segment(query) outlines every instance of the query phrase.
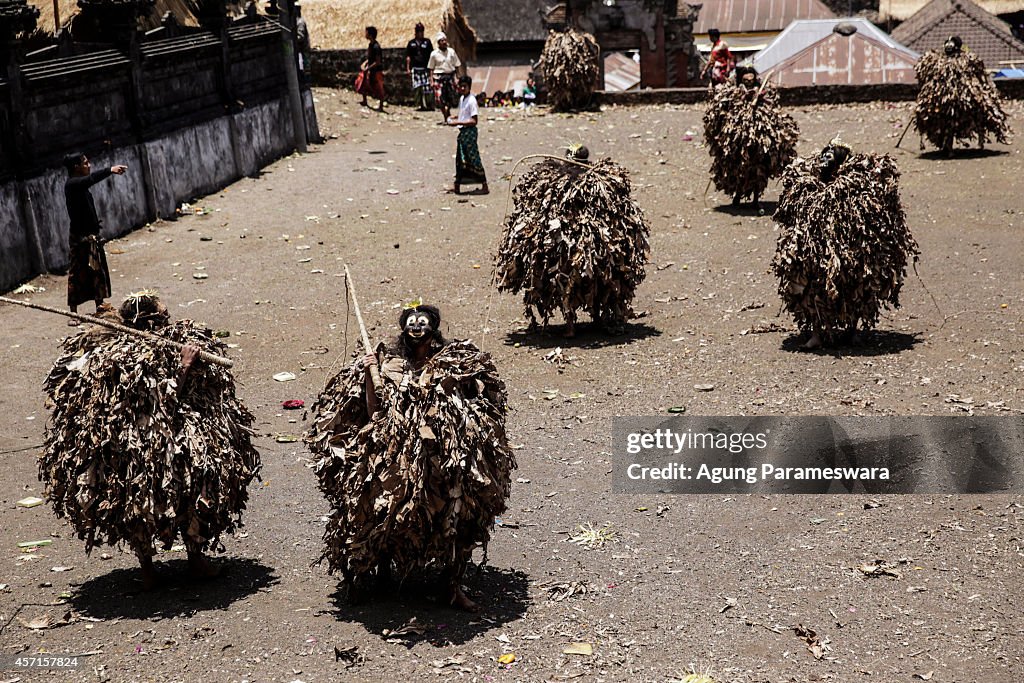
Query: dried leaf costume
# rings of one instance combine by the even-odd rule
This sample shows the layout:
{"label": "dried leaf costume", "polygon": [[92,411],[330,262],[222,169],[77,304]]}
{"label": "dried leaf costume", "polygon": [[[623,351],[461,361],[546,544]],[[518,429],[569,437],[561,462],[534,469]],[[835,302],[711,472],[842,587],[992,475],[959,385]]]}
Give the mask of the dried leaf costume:
{"label": "dried leaf costume", "polygon": [[549,103],[554,111],[569,111],[581,109],[589,106],[600,73],[599,62],[600,49],[593,35],[573,29],[562,31],[550,31],[542,51],[539,67],[543,75]]}
{"label": "dried leaf costume", "polygon": [[906,224],[898,187],[899,173],[891,156],[855,154],[843,143],[832,142],[817,157],[797,160],[785,172],[782,179],[783,189],[774,219],[781,229],[772,268],[779,281],[779,294],[801,330],[819,333],[828,343],[847,330],[874,328],[883,306],[897,307],[908,259],[917,260],[918,248]]}
{"label": "dried leaf costume", "polygon": [[382,384],[375,392],[380,405],[374,420],[369,419],[363,366],[356,361],[330,380],[314,407],[313,425],[304,437],[315,458],[320,487],[333,509],[323,537],[325,545],[321,558],[350,585],[379,566],[396,570],[401,577],[427,565],[438,566],[455,577],[461,576],[475,548],[487,546],[496,516],[504,512],[516,463],[505,434],[506,390],[490,357],[468,341],[445,342],[437,332],[427,361],[417,369],[401,348],[401,338],[391,350],[379,345],[377,353]]}
{"label": "dried leaf costume", "polygon": [[[747,198],[757,203],[771,178],[778,177],[796,156],[796,145],[799,133],[795,119],[780,110],[778,91],[767,82],[756,88],[756,82],[750,86],[738,83],[721,85],[714,89],[711,100],[703,117],[705,141],[712,159],[711,173],[716,188],[733,197],[735,204]],[[737,67],[738,80],[745,67]]]}
{"label": "dried leaf costume", "polygon": [[983,61],[975,54],[963,51],[959,37],[952,36],[947,41],[943,51],[931,50],[924,54],[915,66],[917,77],[920,87],[914,112],[914,126],[935,146],[950,154],[956,142],[976,139],[982,148],[990,136],[1000,143],[1007,143],[1010,131],[997,89],[986,71]]}
{"label": "dried leaf costume", "polygon": [[[522,293],[527,317],[535,323],[538,315],[546,325],[554,312],[560,312],[571,327],[580,310],[589,312],[593,319],[614,327],[633,316],[631,305],[637,286],[643,281],[649,250],[649,226],[642,211],[633,198],[628,172],[607,158],[593,164],[564,162],[557,159],[544,159],[523,174],[513,190],[514,208],[506,223],[495,263],[495,281],[499,290]],[[586,158],[586,148],[578,148],[581,153]]]}
{"label": "dried leaf costume", "polygon": [[[101,328],[89,328],[64,340],[62,353],[46,379],[45,390],[52,408],[38,473],[57,515],[70,521],[89,552],[96,545],[125,543],[141,557],[154,554],[154,543],[168,550],[179,536],[192,552],[221,547],[220,536],[238,528],[248,498],[246,487],[259,474],[260,458],[251,441],[253,417],[235,394],[234,380],[229,370],[216,364],[197,364],[178,385],[181,367],[178,349]],[[207,330],[187,320],[166,324],[166,317],[148,327],[159,336],[224,356],[226,347]],[[142,318],[123,322],[145,329]]]}

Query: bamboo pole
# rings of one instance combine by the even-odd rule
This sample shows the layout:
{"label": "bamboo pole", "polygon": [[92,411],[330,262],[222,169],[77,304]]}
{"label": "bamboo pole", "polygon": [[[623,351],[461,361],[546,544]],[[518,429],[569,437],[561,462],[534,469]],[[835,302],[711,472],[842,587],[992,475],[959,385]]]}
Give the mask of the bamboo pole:
{"label": "bamboo pole", "polygon": [[[361,339],[367,354],[375,354],[374,350],[370,342],[358,302],[354,286],[347,263],[344,267],[346,286],[353,302],[353,306],[359,327]],[[370,366],[371,380],[375,389],[380,389],[382,385],[378,366],[374,364]]]}
{"label": "bamboo pole", "polygon": [[903,132],[896,143],[895,148],[899,148],[902,141],[907,133],[913,125],[913,119],[912,117],[905,127]]}
{"label": "bamboo pole", "polygon": [[[0,296],[0,301],[79,320],[85,323],[94,324],[160,344],[181,350],[187,345],[167,339],[146,331],[136,329],[96,317],[69,312],[38,304]],[[233,366],[233,361],[224,357],[200,350],[199,357],[205,361],[229,368]]]}

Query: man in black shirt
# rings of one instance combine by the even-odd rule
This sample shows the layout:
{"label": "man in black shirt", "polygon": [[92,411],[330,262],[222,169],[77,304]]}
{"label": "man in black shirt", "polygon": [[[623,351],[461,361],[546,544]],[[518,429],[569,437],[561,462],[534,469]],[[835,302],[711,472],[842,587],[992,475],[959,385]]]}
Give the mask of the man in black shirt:
{"label": "man in black shirt", "polygon": [[415,38],[407,43],[406,54],[407,72],[411,78],[414,95],[419,111],[433,110],[433,94],[430,88],[430,73],[427,67],[430,55],[434,49],[430,40],[425,38],[424,33],[425,29],[423,23],[417,23],[415,27]]}
{"label": "man in black shirt", "polygon": [[[97,214],[90,188],[114,174],[121,175],[128,169],[125,165],[117,165],[93,173],[88,159],[83,153],[72,153],[63,158],[70,177],[65,184],[65,195],[69,221],[69,236],[70,260],[68,282],[68,304],[72,313],[76,312],[79,305],[90,300],[94,301],[98,312],[106,297],[111,297],[111,282],[100,235],[102,226]],[[68,325],[79,324],[74,318]]]}

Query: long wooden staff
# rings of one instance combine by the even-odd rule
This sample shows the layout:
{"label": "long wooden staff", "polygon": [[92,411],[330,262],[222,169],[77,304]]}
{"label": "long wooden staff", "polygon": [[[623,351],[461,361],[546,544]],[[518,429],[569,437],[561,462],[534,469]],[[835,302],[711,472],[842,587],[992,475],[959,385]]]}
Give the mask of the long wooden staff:
{"label": "long wooden staff", "polygon": [[[374,350],[371,345],[361,313],[352,279],[347,264],[344,266],[345,272],[345,280],[348,291],[352,299],[353,306],[359,327],[361,339],[368,354],[375,354]],[[375,389],[380,389],[382,384],[377,364],[370,365],[371,380]]]}
{"label": "long wooden staff", "polygon": [[[99,318],[61,310],[42,305],[0,296],[0,301],[63,316],[115,330],[119,332],[141,338],[181,350],[185,345],[145,331],[139,330]],[[205,361],[229,368],[233,366],[233,361],[224,357],[200,350],[199,357]]]}
{"label": "long wooden staff", "polygon": [[902,141],[907,133],[913,126],[913,119],[911,119],[905,127],[903,132],[896,143],[895,148],[899,148]]}

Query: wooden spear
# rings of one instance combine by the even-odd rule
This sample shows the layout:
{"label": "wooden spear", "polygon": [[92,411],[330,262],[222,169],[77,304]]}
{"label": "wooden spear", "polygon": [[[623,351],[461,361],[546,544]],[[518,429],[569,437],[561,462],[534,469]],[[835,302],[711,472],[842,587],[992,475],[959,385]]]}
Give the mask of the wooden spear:
{"label": "wooden spear", "polygon": [[[355,290],[347,263],[344,267],[346,286],[353,302],[353,306],[359,327],[361,339],[368,354],[375,354],[374,350],[370,342],[364,322],[362,317]],[[378,366],[374,364],[370,366],[371,380],[375,389],[380,389],[382,385]]]}
{"label": "wooden spear", "polygon": [[[85,323],[94,324],[170,347],[181,350],[186,345],[159,336],[146,331],[139,330],[96,317],[69,312],[38,304],[0,296],[0,301],[79,320]],[[199,357],[205,361],[229,368],[233,366],[232,360],[200,350]]]}

